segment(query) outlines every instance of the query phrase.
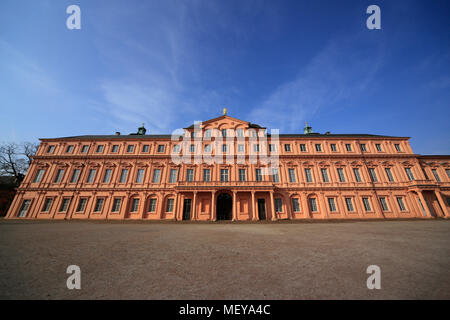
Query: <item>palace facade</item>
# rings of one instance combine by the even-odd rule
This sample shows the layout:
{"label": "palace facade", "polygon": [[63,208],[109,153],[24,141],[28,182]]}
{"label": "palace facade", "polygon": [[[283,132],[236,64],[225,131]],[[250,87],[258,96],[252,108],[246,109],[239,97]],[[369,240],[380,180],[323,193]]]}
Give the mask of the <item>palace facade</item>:
{"label": "palace facade", "polygon": [[[413,153],[408,138],[365,134],[316,134],[306,125],[303,134],[275,134],[267,132],[266,128],[225,115],[185,128],[181,135],[148,135],[142,125],[135,134],[123,135],[78,136],[61,138],[43,139],[25,178],[21,184],[7,214],[7,218],[40,219],[120,219],[217,221],[222,220],[337,219],[430,218],[450,216],[450,156],[426,156]],[[264,153],[278,166],[270,168],[258,155]]]}

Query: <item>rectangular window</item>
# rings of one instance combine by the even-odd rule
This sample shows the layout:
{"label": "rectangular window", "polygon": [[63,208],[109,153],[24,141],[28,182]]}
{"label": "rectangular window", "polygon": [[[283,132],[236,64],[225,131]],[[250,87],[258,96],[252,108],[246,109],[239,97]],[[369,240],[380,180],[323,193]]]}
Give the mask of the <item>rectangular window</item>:
{"label": "rectangular window", "polygon": [[194,170],[192,169],[187,169],[186,174],[186,179],[188,182],[192,182],[194,179]]}
{"label": "rectangular window", "polygon": [[160,169],[154,169],[153,174],[153,178],[152,183],[159,183],[160,179],[160,175],[161,171]]}
{"label": "rectangular window", "polygon": [[72,153],[74,148],[73,145],[69,145],[66,150],[66,153]]}
{"label": "rectangular window", "polygon": [[402,197],[396,197],[398,205],[401,211],[406,211],[406,208],[404,204],[403,199]]}
{"label": "rectangular window", "polygon": [[27,213],[27,211],[31,203],[31,200],[23,200],[22,205],[19,211],[18,216],[19,217],[25,217]]}
{"label": "rectangular window", "polygon": [[204,182],[208,182],[212,180],[211,179],[210,169],[203,169],[203,180]]}
{"label": "rectangular window", "polygon": [[210,153],[211,151],[211,145],[207,144],[205,146],[205,152]]}
{"label": "rectangular window", "polygon": [[239,181],[246,181],[246,169],[239,169]]}
{"label": "rectangular window", "polygon": [[84,212],[84,211],[86,207],[87,202],[87,198],[80,198],[77,208],[76,212]]}
{"label": "rectangular window", "polygon": [[220,181],[223,182],[228,182],[228,169],[221,169],[220,172]]}
{"label": "rectangular window", "polygon": [[441,182],[441,180],[438,174],[436,169],[433,169],[431,170],[437,182]]}
{"label": "rectangular window", "polygon": [[345,143],[346,151],[351,152],[352,150],[351,144],[346,144]]}
{"label": "rectangular window", "polygon": [[178,144],[174,146],[173,149],[173,153],[179,153],[180,151],[180,145]]}
{"label": "rectangular window", "polygon": [[223,129],[221,130],[222,136],[223,137],[227,137],[227,129]]}
{"label": "rectangular window", "polygon": [[379,198],[381,206],[383,211],[388,211],[388,206],[386,200],[386,198],[385,197],[381,197]]}
{"label": "rectangular window", "polygon": [[112,211],[113,212],[118,212],[120,209],[121,203],[121,199],[119,198],[114,198],[113,202]]}
{"label": "rectangular window", "polygon": [[394,181],[394,179],[390,168],[385,168],[386,175],[389,181],[392,182]]}
{"label": "rectangular window", "polygon": [[256,182],[257,181],[262,181],[262,176],[261,169],[255,169]]}
{"label": "rectangular window", "polygon": [[149,151],[149,145],[143,145],[142,149],[142,153],[148,153]]}
{"label": "rectangular window", "polygon": [[289,176],[289,180],[291,183],[295,183],[296,182],[295,169],[293,168],[289,168],[288,171]]}
{"label": "rectangular window", "polygon": [[359,171],[359,169],[357,168],[353,168],[353,171],[355,176],[356,182],[361,182],[361,177]]}
{"label": "rectangular window", "polygon": [[274,183],[278,183],[279,181],[279,177],[278,168],[273,168],[272,171],[272,180]]}
{"label": "rectangular window", "polygon": [[328,200],[329,208],[330,212],[334,212],[336,211],[336,207],[335,200],[334,198],[328,198]]}
{"label": "rectangular window", "polygon": [[111,151],[113,153],[117,153],[119,149],[119,145],[113,145]]}
{"label": "rectangular window", "polygon": [[172,199],[168,199],[167,202],[166,212],[171,212],[173,211],[174,203],[174,199],[170,198]]}
{"label": "rectangular window", "polygon": [[171,169],[170,172],[169,183],[175,183],[177,179],[177,169]]}
{"label": "rectangular window", "polygon": [[315,198],[310,198],[309,201],[310,206],[310,210],[313,212],[316,212],[317,210],[317,203]]}
{"label": "rectangular window", "polygon": [[94,212],[101,212],[103,207],[104,202],[104,198],[97,198],[94,208]]}
{"label": "rectangular window", "polygon": [[337,151],[336,144],[331,144],[330,147],[331,147],[331,151],[336,152]]}
{"label": "rectangular window", "polygon": [[311,169],[309,168],[305,168],[305,172],[306,182],[312,182],[313,180],[312,181],[312,176]]}
{"label": "rectangular window", "polygon": [[366,146],[366,144],[360,144],[361,151],[366,152],[367,151]]}
{"label": "rectangular window", "polygon": [[287,152],[291,152],[291,145],[289,144],[285,144],[284,147],[285,147],[285,151]]}
{"label": "rectangular window", "polygon": [[164,151],[164,145],[158,145],[157,153],[158,152],[159,153],[163,153]]}
{"label": "rectangular window", "polygon": [[49,212],[51,208],[53,200],[53,198],[46,198],[42,209],[42,212]]}
{"label": "rectangular window", "polygon": [[450,180],[450,169],[445,169],[447,175]]}
{"label": "rectangular window", "polygon": [[317,152],[321,152],[322,151],[321,146],[321,144],[315,144],[315,147]]}
{"label": "rectangular window", "polygon": [[103,180],[103,183],[109,183],[110,179],[111,179],[112,169],[106,169],[105,172]]}
{"label": "rectangular window", "polygon": [[237,129],[237,137],[243,137],[244,135],[243,129]]}
{"label": "rectangular window", "polygon": [[58,169],[54,182],[56,183],[60,183],[64,174],[64,169]]}
{"label": "rectangular window", "polygon": [[131,153],[134,152],[134,145],[128,145],[127,148],[127,153]]}
{"label": "rectangular window", "polygon": [[414,176],[412,172],[411,168],[405,168],[405,171],[409,180],[411,181],[415,180]]}
{"label": "rectangular window", "polygon": [[280,198],[276,198],[274,199],[275,203],[275,212],[283,212],[282,207],[282,199]]}
{"label": "rectangular window", "polygon": [[70,182],[72,183],[76,183],[78,180],[80,172],[80,169],[75,169],[73,172],[72,177]]}
{"label": "rectangular window", "polygon": [[96,169],[90,169],[88,173],[87,182],[88,183],[92,183],[94,180],[96,172]]}
{"label": "rectangular window", "polygon": [[254,152],[260,152],[260,145],[258,144],[254,144],[253,147]]}
{"label": "rectangular window", "polygon": [[300,151],[302,152],[306,152],[306,145],[304,144],[300,144]]}
{"label": "rectangular window", "polygon": [[269,144],[269,152],[275,152],[276,151],[275,146],[275,144]]}
{"label": "rectangular window", "polygon": [[55,148],[55,146],[51,145],[52,146],[48,146],[47,151],[47,153],[53,153]]}
{"label": "rectangular window", "polygon": [[341,182],[345,182],[345,177],[343,168],[337,168],[337,171],[340,183]]}
{"label": "rectangular window", "polygon": [[401,149],[399,144],[394,144],[395,148],[397,152],[401,152]]}
{"label": "rectangular window", "polygon": [[36,183],[40,182],[44,174],[45,170],[43,169],[38,169],[35,175],[34,181],[32,182]]}
{"label": "rectangular window", "polygon": [[227,146],[228,148],[227,144],[223,144],[222,147],[222,152],[224,153],[228,152]]}
{"label": "rectangular window", "polygon": [[121,172],[120,178],[119,182],[121,183],[125,183],[127,182],[128,170],[129,169],[122,169]]}
{"label": "rectangular window", "polygon": [[149,205],[148,212],[154,212],[156,211],[156,207],[157,199],[153,198],[154,199],[150,199]]}
{"label": "rectangular window", "polygon": [[211,129],[209,129],[205,131],[205,136],[206,138],[210,138],[211,136]]}
{"label": "rectangular window", "polygon": [[378,181],[377,178],[376,173],[374,168],[369,168],[369,174],[372,182],[376,182]]}
{"label": "rectangular window", "polygon": [[87,145],[83,145],[81,151],[81,153],[87,153],[89,148],[89,146]]}
{"label": "rectangular window", "polygon": [[327,171],[327,169],[325,168],[321,168],[321,171],[323,182],[329,182]]}
{"label": "rectangular window", "polygon": [[352,198],[345,198],[345,201],[347,209],[349,212],[353,212],[354,210],[352,202]]}
{"label": "rectangular window", "polygon": [[64,198],[61,203],[61,204],[59,208],[59,212],[66,212],[68,208],[70,202],[70,198]]}
{"label": "rectangular window", "polygon": [[137,212],[139,208],[139,200],[141,200],[137,198],[133,198],[132,201],[131,210],[129,211],[133,212]]}
{"label": "rectangular window", "polygon": [[141,183],[143,182],[144,174],[144,169],[138,169],[137,172],[136,179],[136,183]]}
{"label": "rectangular window", "polygon": [[98,153],[102,153],[103,151],[104,146],[102,145],[98,145],[96,151]]}
{"label": "rectangular window", "polygon": [[382,149],[380,144],[376,144],[376,149],[379,153],[380,151],[381,153]]}
{"label": "rectangular window", "polygon": [[292,204],[294,213],[295,212],[300,212],[300,208],[299,199],[297,198],[292,198]]}
{"label": "rectangular window", "polygon": [[242,153],[245,152],[245,145],[243,144],[238,144],[238,152]]}
{"label": "rectangular window", "polygon": [[368,198],[364,197],[363,199],[362,197],[364,207],[365,209],[365,211],[371,211],[371,208],[370,203]]}
{"label": "rectangular window", "polygon": [[195,146],[196,145],[192,144],[190,146],[190,151],[191,153],[195,153]]}

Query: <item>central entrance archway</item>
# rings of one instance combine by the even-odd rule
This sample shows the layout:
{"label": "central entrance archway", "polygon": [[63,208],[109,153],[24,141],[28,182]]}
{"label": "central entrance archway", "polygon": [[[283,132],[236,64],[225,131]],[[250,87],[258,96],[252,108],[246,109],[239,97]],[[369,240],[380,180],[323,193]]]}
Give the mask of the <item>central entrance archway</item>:
{"label": "central entrance archway", "polygon": [[223,193],[218,196],[217,201],[217,220],[232,220],[232,196],[227,193]]}

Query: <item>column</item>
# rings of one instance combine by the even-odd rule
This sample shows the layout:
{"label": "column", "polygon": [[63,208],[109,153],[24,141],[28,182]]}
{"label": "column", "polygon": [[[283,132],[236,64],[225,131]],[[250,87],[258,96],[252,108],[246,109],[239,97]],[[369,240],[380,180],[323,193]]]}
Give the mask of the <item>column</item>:
{"label": "column", "polygon": [[427,214],[428,217],[433,217],[432,213],[431,213],[426,201],[425,200],[423,196],[422,192],[419,191],[417,192],[420,200],[424,209],[426,214]]}
{"label": "column", "polygon": [[258,216],[256,211],[257,211],[255,207],[255,191],[251,191],[251,197],[252,213],[252,220],[256,221],[258,220]]}
{"label": "column", "polygon": [[194,191],[193,201],[192,208],[192,220],[197,220],[197,212],[196,208],[197,206],[196,202],[197,198],[197,191]]}
{"label": "column", "polygon": [[327,208],[325,199],[323,191],[318,194],[318,198],[319,212],[322,211],[322,218],[324,219],[328,219],[328,208]]}
{"label": "column", "polygon": [[276,221],[277,220],[275,208],[274,199],[273,191],[270,191],[271,210],[272,215],[271,219],[272,221]]}
{"label": "column", "polygon": [[176,192],[176,195],[174,207],[174,220],[177,221],[178,219],[178,214],[179,200],[180,196],[178,192]]}
{"label": "column", "polygon": [[444,217],[448,217],[449,215],[445,202],[444,202],[442,197],[439,191],[435,190],[434,192],[440,205],[444,215]]}
{"label": "column", "polygon": [[211,193],[211,221],[216,221],[215,202],[215,193],[217,192],[213,191]]}
{"label": "column", "polygon": [[160,193],[158,195],[159,211],[159,219],[162,220],[164,211],[164,194]]}
{"label": "column", "polygon": [[237,192],[235,191],[233,191],[233,200],[232,217],[232,221],[236,221],[237,219],[237,213],[236,202]]}

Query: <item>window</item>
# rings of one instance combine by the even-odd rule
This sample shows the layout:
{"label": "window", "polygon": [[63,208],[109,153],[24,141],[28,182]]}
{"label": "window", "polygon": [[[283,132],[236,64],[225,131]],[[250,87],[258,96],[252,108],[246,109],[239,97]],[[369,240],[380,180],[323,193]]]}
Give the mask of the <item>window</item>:
{"label": "window", "polygon": [[441,182],[441,180],[438,174],[436,169],[433,169],[431,170],[437,182]]}
{"label": "window", "polygon": [[101,212],[103,207],[104,202],[104,198],[97,198],[94,208],[94,212]]}
{"label": "window", "polygon": [[329,208],[330,212],[334,212],[336,211],[336,207],[335,200],[334,198],[328,198],[328,200]]}
{"label": "window", "polygon": [[372,182],[378,182],[375,170],[374,168],[369,168],[369,174]]}
{"label": "window", "polygon": [[109,183],[111,177],[112,171],[112,169],[106,169],[105,172],[103,180],[103,183]]}
{"label": "window", "polygon": [[128,173],[128,169],[122,169],[121,172],[120,178],[119,182],[122,183],[126,183],[127,181]]}
{"label": "window", "polygon": [[53,200],[53,198],[46,198],[42,209],[42,212],[49,212],[51,208]]}
{"label": "window", "polygon": [[388,207],[387,204],[386,199],[385,197],[381,197],[379,198],[381,206],[383,211],[388,211]]}
{"label": "window", "polygon": [[345,182],[345,177],[344,173],[343,168],[337,168],[338,177],[340,182]]}
{"label": "window", "polygon": [[245,145],[243,144],[238,144],[238,152],[243,152],[241,153],[245,152]]}
{"label": "window", "polygon": [[223,153],[227,153],[227,144],[223,144],[222,147],[222,151]]}
{"label": "window", "polygon": [[228,180],[228,169],[221,169],[220,172],[220,181],[223,182],[227,182]]}
{"label": "window", "polygon": [[287,152],[291,152],[291,145],[289,144],[285,144],[284,147],[285,147],[285,151]]}
{"label": "window", "polygon": [[317,203],[315,198],[310,198],[309,201],[310,206],[310,210],[313,212],[316,212],[317,210]]}
{"label": "window", "polygon": [[291,168],[289,168],[288,171],[289,176],[289,180],[291,183],[295,183],[296,182],[295,169]]}
{"label": "window", "polygon": [[346,206],[348,211],[350,212],[354,211],[353,205],[352,202],[352,198],[345,198],[345,200]]}
{"label": "window", "polygon": [[190,152],[193,153],[195,152],[195,146],[196,145],[192,144],[190,146]]}
{"label": "window", "polygon": [[153,198],[154,199],[150,199],[149,205],[148,212],[154,212],[156,211],[156,207],[157,199]]}
{"label": "window", "polygon": [[170,170],[169,183],[175,183],[177,179],[177,169],[172,169]]}
{"label": "window", "polygon": [[134,152],[134,145],[128,145],[127,148],[127,152],[130,153]]}
{"label": "window", "polygon": [[117,153],[119,149],[119,145],[113,145],[111,151],[113,153]]}
{"label": "window", "polygon": [[79,182],[78,181],[79,176],[80,172],[80,169],[75,169],[73,172],[72,177],[70,182],[73,183]]}
{"label": "window", "polygon": [[353,171],[355,176],[356,182],[360,182],[362,181],[361,178],[359,171],[359,169],[357,168],[353,168]]}
{"label": "window", "polygon": [[256,152],[260,152],[260,145],[258,144],[254,144],[253,147],[253,151]]}
{"label": "window", "polygon": [[143,181],[144,173],[144,169],[138,169],[137,172],[136,179],[136,183],[142,183]]}
{"label": "window", "polygon": [[243,129],[237,129],[237,137],[244,137],[244,134]]}
{"label": "window", "polygon": [[194,170],[192,169],[187,169],[186,177],[186,181],[191,182],[194,180]]}
{"label": "window", "polygon": [[87,202],[87,198],[80,198],[76,211],[77,212],[84,212]]}
{"label": "window", "polygon": [[366,144],[360,144],[361,151],[366,152],[367,151],[366,146]]}
{"label": "window", "polygon": [[305,172],[306,182],[312,182],[312,176],[311,169],[309,168],[305,168]]}
{"label": "window", "polygon": [[325,168],[321,168],[321,171],[323,182],[329,182],[327,171],[327,169]]}
{"label": "window", "polygon": [[120,209],[121,203],[121,199],[119,198],[114,198],[113,202],[112,211],[113,212],[118,212]]}
{"label": "window", "polygon": [[180,145],[178,144],[176,145],[174,145],[173,149],[173,153],[179,153],[180,151]]}
{"label": "window", "polygon": [[300,151],[302,152],[306,152],[306,145],[304,144],[300,144]]}
{"label": "window", "polygon": [[450,169],[445,169],[446,173],[448,177],[449,179],[450,177]]}
{"label": "window", "polygon": [[385,168],[386,175],[389,181],[392,182],[394,181],[394,179],[390,168]]}
{"label": "window", "polygon": [[171,212],[173,211],[174,203],[174,199],[170,198],[172,199],[168,199],[167,202],[166,212]]}
{"label": "window", "polygon": [[133,198],[132,201],[131,207],[130,211],[133,212],[137,212],[139,208],[139,199],[137,198]]}
{"label": "window", "polygon": [[276,151],[275,146],[275,144],[269,144],[269,152],[275,152]]}
{"label": "window", "polygon": [[45,170],[43,169],[38,169],[35,175],[35,177],[33,181],[35,183],[36,183],[40,182],[44,174]]}
{"label": "window", "polygon": [[253,130],[249,131],[251,132],[251,137],[257,137],[257,132]]}
{"label": "window", "polygon": [[81,151],[81,153],[87,153],[89,148],[89,146],[87,145],[83,145]]}
{"label": "window", "polygon": [[363,200],[363,204],[365,209],[365,211],[371,211],[371,208],[370,203],[368,198],[364,197],[361,199]]}
{"label": "window", "polygon": [[227,129],[223,129],[221,130],[222,136],[223,137],[227,137]]}
{"label": "window", "polygon": [[405,168],[405,171],[409,180],[411,181],[415,180],[414,176],[412,172],[411,168]]}
{"label": "window", "polygon": [[149,145],[143,145],[142,150],[143,153],[148,153],[149,151]]}
{"label": "window", "polygon": [[19,211],[18,216],[19,217],[25,217],[28,209],[31,203],[31,200],[23,200],[22,205]]}
{"label": "window", "polygon": [[262,176],[261,169],[255,169],[256,182],[257,181],[262,181]]}
{"label": "window", "polygon": [[321,152],[322,151],[321,146],[321,144],[315,144],[315,147],[317,152]]}
{"label": "window", "polygon": [[102,145],[98,145],[96,151],[98,153],[102,153],[103,151],[104,146]]}
{"label": "window", "polygon": [[300,212],[300,208],[299,199],[297,198],[292,198],[292,203],[293,211],[296,212]]}
{"label": "window", "polygon": [[336,144],[331,144],[330,147],[331,147],[331,151],[336,152],[337,151]]}
{"label": "window", "polygon": [[207,129],[205,132],[205,136],[206,138],[210,138],[211,136],[211,129]]}
{"label": "window", "polygon": [[160,169],[154,169],[153,174],[152,184],[153,183],[159,183],[160,179],[160,175],[161,171]]}
{"label": "window", "polygon": [[203,181],[205,182],[209,182],[211,179],[210,173],[210,169],[203,169]]}
{"label": "window", "polygon": [[210,151],[211,153],[211,145],[207,144],[205,146],[205,152],[209,153]]}
{"label": "window", "polygon": [[159,153],[163,153],[164,151],[164,145],[158,145],[157,153],[158,152]]}
{"label": "window", "polygon": [[382,150],[381,145],[379,144],[374,145],[376,146],[376,150],[379,152],[383,151]]}
{"label": "window", "polygon": [[61,203],[61,204],[59,208],[59,212],[66,212],[68,208],[70,202],[70,198],[64,198]]}
{"label": "window", "polygon": [[272,180],[274,183],[278,183],[279,181],[279,179],[278,168],[273,168],[272,171]]}
{"label": "window", "polygon": [[69,145],[66,150],[66,153],[72,153],[74,148],[73,145]]}
{"label": "window", "polygon": [[58,169],[54,182],[56,183],[60,183],[64,174],[64,169]]}
{"label": "window", "polygon": [[346,151],[351,152],[352,150],[351,144],[346,144],[345,143]]}
{"label": "window", "polygon": [[397,152],[401,152],[401,149],[399,144],[394,144],[395,148]]}
{"label": "window", "polygon": [[276,198],[274,199],[275,203],[275,212],[283,212],[282,207],[282,199],[280,198]]}
{"label": "window", "polygon": [[239,169],[239,181],[246,181],[246,169]]}
{"label": "window", "polygon": [[53,153],[55,148],[55,146],[51,145],[52,146],[48,146],[47,151],[47,153]]}
{"label": "window", "polygon": [[396,197],[398,205],[401,211],[406,211],[406,208],[404,204],[403,199],[402,197]]}

